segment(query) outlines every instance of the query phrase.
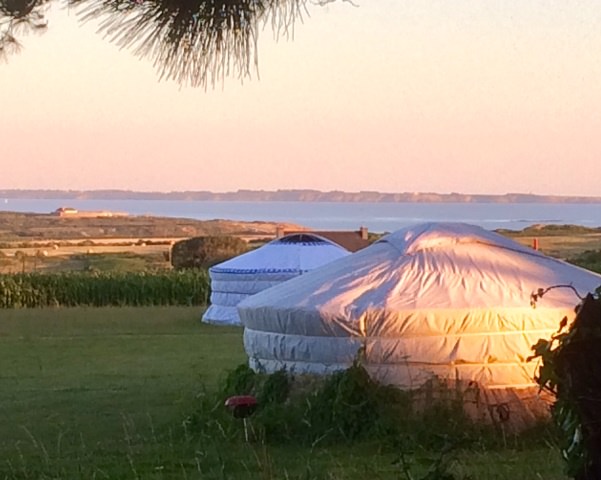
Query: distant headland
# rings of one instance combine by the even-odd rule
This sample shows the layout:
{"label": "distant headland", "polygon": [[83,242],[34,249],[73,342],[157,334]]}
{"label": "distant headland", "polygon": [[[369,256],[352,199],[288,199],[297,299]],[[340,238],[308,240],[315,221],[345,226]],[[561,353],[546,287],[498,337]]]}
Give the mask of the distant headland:
{"label": "distant headland", "polygon": [[220,193],[203,191],[146,192],[126,190],[60,190],[26,189],[0,189],[0,199],[31,199],[96,200],[164,200],[187,201],[245,201],[284,202],[288,201],[301,202],[382,202],[405,203],[555,203],[577,204],[582,203],[601,203],[601,196],[571,196],[510,193],[499,195],[487,194],[440,193],[418,192],[386,193],[374,191],[347,192],[343,191],[322,191],[309,189],[241,190]]}

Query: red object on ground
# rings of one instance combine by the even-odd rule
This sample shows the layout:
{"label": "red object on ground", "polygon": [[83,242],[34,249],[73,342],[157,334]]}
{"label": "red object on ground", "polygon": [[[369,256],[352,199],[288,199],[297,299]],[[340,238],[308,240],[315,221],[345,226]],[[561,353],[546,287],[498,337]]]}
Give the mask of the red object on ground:
{"label": "red object on ground", "polygon": [[538,250],[539,248],[539,243],[538,238],[534,238],[532,247],[534,250]]}
{"label": "red object on ground", "polygon": [[225,403],[225,407],[229,409],[232,413],[235,418],[245,418],[253,414],[256,409],[258,404],[256,398],[250,395],[243,395],[239,396],[233,396],[226,399]]}

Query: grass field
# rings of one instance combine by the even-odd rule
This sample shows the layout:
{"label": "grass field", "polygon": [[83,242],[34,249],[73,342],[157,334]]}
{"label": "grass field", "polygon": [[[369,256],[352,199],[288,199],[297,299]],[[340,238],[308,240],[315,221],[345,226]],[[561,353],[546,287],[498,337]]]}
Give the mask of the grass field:
{"label": "grass field", "polygon": [[569,259],[588,250],[601,250],[601,234],[575,234],[571,235],[550,235],[544,236],[530,235],[522,235],[512,238],[526,246],[532,246],[535,238],[538,241],[539,249],[543,254],[563,259]]}
{"label": "grass field", "polygon": [[[122,271],[138,271],[164,269],[171,269],[169,254],[172,242],[181,238],[154,237],[150,235],[144,240],[136,230],[130,238],[80,238],[76,235],[69,240],[48,240],[32,239],[16,242],[0,242],[0,273],[34,272],[38,271],[55,272],[77,270]],[[566,226],[529,227],[521,231],[504,231],[503,234],[530,248],[536,238],[541,253],[567,260],[575,257],[586,251],[601,251],[601,233],[595,229],[568,225]],[[258,229],[267,233],[255,235],[239,235],[244,225],[235,222],[223,221],[222,230],[216,230],[222,234],[233,228],[238,237],[251,241],[270,239],[269,231],[276,227],[268,224],[260,224]],[[164,221],[177,223],[178,219],[153,219],[158,222]],[[0,229],[0,239],[7,234]],[[0,228],[2,223],[2,212],[0,212]],[[91,219],[81,219],[85,224]],[[132,219],[120,219],[127,223]],[[147,235],[153,231],[144,231]]]}
{"label": "grass field", "polygon": [[[245,361],[239,328],[216,327],[200,324],[200,311],[196,308],[155,308],[3,310],[0,314],[0,479],[288,479],[408,479],[397,462],[400,453],[375,441],[323,447],[316,446],[246,444],[242,439],[232,442],[219,437],[203,438],[186,429],[182,421],[195,410],[204,389],[214,389],[227,370]],[[563,479],[560,454],[542,439],[533,439],[531,445],[508,437],[506,447],[490,448],[477,443],[458,453],[454,478],[491,479]],[[416,446],[408,457],[413,463],[414,480],[420,479],[437,454]]]}

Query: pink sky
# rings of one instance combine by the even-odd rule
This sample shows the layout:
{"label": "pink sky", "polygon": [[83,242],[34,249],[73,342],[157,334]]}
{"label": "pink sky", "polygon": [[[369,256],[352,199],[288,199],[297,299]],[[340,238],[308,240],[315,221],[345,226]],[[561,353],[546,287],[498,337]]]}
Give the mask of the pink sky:
{"label": "pink sky", "polygon": [[51,10],[49,29],[44,35],[23,37],[24,51],[0,66],[0,188],[121,189],[172,191],[301,188],[359,190],[488,193],[524,192],[558,194],[601,195],[601,50],[601,6],[598,2],[497,0],[492,2],[433,0],[402,2],[395,0],[364,0],[358,8],[340,1],[327,7],[309,6],[311,16],[297,26],[294,40],[274,42],[269,28],[259,38],[260,80],[255,77],[243,83],[232,79],[212,90],[182,88],[171,82],[159,82],[152,65],[102,39],[91,25],[78,26],[73,12]]}

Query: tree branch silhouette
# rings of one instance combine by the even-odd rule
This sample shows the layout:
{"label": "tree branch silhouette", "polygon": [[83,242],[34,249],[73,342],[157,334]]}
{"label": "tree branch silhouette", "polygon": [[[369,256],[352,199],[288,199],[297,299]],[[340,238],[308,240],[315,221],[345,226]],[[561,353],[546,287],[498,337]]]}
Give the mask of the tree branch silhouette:
{"label": "tree branch silhouette", "polygon": [[[66,7],[74,8],[81,22],[99,22],[99,33],[122,48],[130,49],[137,56],[150,59],[158,70],[160,78],[174,80],[183,85],[208,87],[228,77],[247,78],[258,71],[258,56],[257,43],[260,29],[268,25],[277,36],[290,36],[295,22],[303,20],[309,0],[52,0]],[[28,27],[22,31],[46,29],[43,7],[51,0],[0,0],[0,55],[14,53],[21,48],[16,36],[20,26]],[[320,3],[330,3],[337,0],[324,0]]]}

